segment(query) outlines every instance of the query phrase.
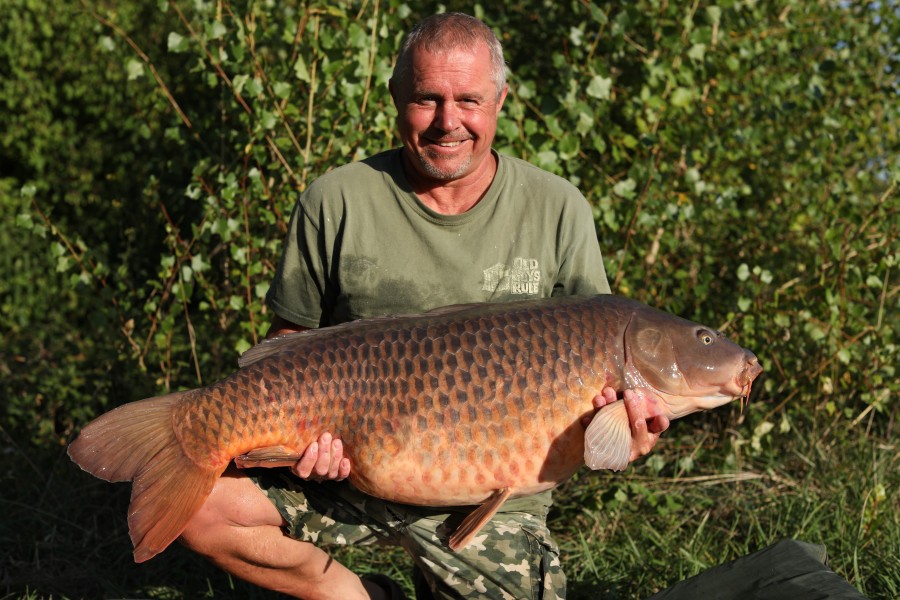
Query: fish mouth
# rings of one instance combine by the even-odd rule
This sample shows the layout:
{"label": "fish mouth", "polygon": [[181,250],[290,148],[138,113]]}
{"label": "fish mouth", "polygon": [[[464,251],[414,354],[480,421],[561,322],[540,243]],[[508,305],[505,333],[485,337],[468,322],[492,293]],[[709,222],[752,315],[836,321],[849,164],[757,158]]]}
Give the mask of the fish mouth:
{"label": "fish mouth", "polygon": [[746,403],[748,405],[753,383],[756,378],[763,370],[756,356],[748,351],[744,367],[735,379],[735,383],[738,389],[735,395],[741,398],[741,411],[743,412]]}
{"label": "fish mouth", "polygon": [[749,388],[755,379],[763,370],[756,356],[748,352],[748,355],[744,368],[738,377],[738,382],[740,386]]}

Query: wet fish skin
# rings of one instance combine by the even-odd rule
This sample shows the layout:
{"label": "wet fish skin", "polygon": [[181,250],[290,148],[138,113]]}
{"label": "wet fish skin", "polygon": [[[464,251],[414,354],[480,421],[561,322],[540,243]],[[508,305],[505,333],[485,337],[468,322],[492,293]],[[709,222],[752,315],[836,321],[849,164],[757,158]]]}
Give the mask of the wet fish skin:
{"label": "wet fish skin", "polygon": [[[85,470],[110,481],[134,480],[129,526],[137,561],[148,560],[176,538],[233,457],[269,457],[295,459],[322,431],[340,436],[352,465],[351,482],[361,490],[392,501],[435,506],[485,503],[487,519],[506,498],[530,494],[559,485],[584,463],[585,443],[581,417],[593,413],[592,400],[607,384],[620,390],[637,385],[652,389],[676,412],[714,405],[713,400],[691,400],[692,384],[721,404],[740,393],[760,371],[756,358],[711,330],[620,297],[597,296],[449,307],[420,315],[372,319],[291,335],[266,342],[246,354],[239,372],[207,387],[124,405],[90,423],[69,449],[70,456]],[[696,345],[698,330],[715,337],[716,351],[707,358]],[[691,370],[690,361],[698,361],[699,371],[686,386],[675,374]],[[686,368],[659,349],[677,343]],[[627,417],[604,419],[614,433],[628,428]],[[635,343],[646,344],[650,352],[635,352]],[[652,365],[659,356],[670,364]],[[597,415],[614,414],[607,406]]]}

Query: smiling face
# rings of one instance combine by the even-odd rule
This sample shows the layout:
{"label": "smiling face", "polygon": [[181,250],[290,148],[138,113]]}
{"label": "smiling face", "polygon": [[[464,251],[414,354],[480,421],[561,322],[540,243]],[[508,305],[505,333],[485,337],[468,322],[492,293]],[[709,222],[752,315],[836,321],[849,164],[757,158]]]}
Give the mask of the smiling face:
{"label": "smiling face", "polygon": [[491,76],[490,52],[485,44],[478,43],[471,47],[459,47],[440,52],[431,52],[423,48],[415,49],[412,55],[410,76],[407,80],[391,81],[391,93],[398,112],[398,126],[405,149],[404,163],[412,184],[431,186],[444,182],[474,180],[493,175],[495,164],[491,151],[498,118],[507,90],[505,86],[499,92]]}

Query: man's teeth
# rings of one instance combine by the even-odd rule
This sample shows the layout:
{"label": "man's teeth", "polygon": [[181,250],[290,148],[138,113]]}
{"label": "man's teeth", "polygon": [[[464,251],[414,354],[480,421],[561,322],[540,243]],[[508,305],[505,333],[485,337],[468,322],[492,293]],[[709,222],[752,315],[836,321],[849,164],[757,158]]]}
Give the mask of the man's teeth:
{"label": "man's teeth", "polygon": [[463,142],[461,141],[454,141],[450,142],[434,142],[438,145],[442,147],[455,147],[461,144]]}

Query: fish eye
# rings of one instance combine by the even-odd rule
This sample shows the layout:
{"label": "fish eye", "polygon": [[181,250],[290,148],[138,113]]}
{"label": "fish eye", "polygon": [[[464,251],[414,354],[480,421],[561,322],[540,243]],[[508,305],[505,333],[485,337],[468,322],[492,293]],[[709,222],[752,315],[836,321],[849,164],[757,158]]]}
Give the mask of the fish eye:
{"label": "fish eye", "polygon": [[715,338],[713,334],[707,330],[700,329],[697,333],[698,340],[705,346],[713,345]]}

